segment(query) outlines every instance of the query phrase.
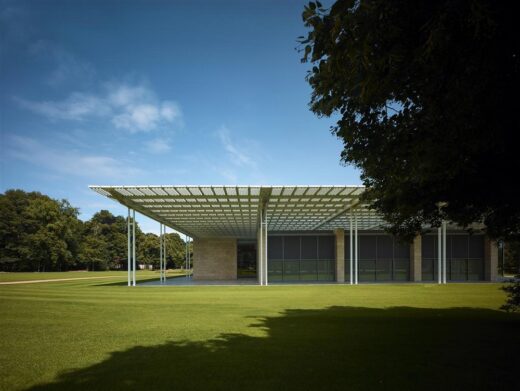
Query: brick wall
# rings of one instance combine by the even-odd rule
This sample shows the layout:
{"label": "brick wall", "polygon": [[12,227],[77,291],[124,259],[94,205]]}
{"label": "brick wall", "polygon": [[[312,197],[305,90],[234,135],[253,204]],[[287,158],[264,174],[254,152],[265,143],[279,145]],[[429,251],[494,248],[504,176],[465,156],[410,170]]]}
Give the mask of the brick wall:
{"label": "brick wall", "polygon": [[237,243],[236,239],[220,238],[202,238],[198,239],[194,239],[193,246],[193,278],[197,280],[232,280],[237,279]]}

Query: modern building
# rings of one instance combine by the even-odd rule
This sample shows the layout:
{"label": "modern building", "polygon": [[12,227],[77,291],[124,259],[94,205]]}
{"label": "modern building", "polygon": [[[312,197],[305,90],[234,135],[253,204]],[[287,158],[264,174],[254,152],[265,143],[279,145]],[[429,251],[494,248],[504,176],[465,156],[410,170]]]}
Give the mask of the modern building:
{"label": "modern building", "polygon": [[[383,231],[385,221],[359,199],[364,190],[363,186],[255,186],[173,185],[169,186],[89,186],[97,193],[117,201],[129,209],[128,252],[135,266],[135,230],[130,226],[136,211],[159,222],[162,234],[167,226],[193,239],[193,278],[197,280],[224,280],[255,279],[262,285],[278,282],[331,282],[342,283],[419,281],[445,283],[449,281],[494,281],[497,277],[498,245],[489,239],[478,229],[472,234],[446,223],[426,234],[415,238],[412,243],[403,243]],[[161,260],[165,253],[161,244]]]}

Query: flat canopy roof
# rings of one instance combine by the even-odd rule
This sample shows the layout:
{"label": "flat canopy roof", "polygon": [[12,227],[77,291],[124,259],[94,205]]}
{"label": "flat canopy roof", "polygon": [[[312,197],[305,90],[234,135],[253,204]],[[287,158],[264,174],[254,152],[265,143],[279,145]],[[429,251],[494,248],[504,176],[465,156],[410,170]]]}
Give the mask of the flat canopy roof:
{"label": "flat canopy roof", "polygon": [[252,238],[256,237],[260,209],[263,205],[266,210],[268,231],[329,231],[337,228],[350,229],[349,222],[350,214],[354,213],[357,217],[359,230],[367,230],[376,228],[384,224],[382,217],[359,201],[359,197],[364,191],[364,186],[323,186],[319,185],[299,186],[254,186],[192,185],[146,185],[144,186],[88,186],[93,190],[176,230],[192,237],[225,237]]}

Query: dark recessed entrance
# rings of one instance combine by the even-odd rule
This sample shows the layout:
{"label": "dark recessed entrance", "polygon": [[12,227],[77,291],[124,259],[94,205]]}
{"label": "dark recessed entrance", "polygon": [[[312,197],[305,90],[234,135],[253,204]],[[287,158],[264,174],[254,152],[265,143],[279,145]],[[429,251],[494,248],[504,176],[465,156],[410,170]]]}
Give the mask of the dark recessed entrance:
{"label": "dark recessed entrance", "polygon": [[257,258],[256,241],[252,240],[237,240],[237,278],[257,278]]}

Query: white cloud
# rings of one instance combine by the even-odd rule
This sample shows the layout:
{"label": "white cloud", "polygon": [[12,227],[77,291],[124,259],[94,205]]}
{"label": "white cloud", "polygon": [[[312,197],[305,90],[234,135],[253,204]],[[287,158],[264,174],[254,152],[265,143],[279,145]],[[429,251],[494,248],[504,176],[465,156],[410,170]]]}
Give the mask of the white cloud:
{"label": "white cloud", "polygon": [[165,153],[170,151],[171,147],[168,141],[163,139],[157,138],[159,139],[154,139],[147,142],[146,145],[146,149],[150,152],[157,154]]}
{"label": "white cloud", "polygon": [[246,149],[245,145],[239,145],[234,142],[231,138],[230,132],[224,125],[217,130],[217,134],[223,146],[227,152],[233,163],[239,166],[256,166],[256,163],[252,157],[248,153]]}
{"label": "white cloud", "polygon": [[85,121],[95,119],[106,119],[117,128],[127,130],[133,133],[138,132],[147,132],[155,130],[182,126],[182,111],[176,102],[166,100],[162,101],[157,98],[155,93],[147,87],[142,85],[116,84],[111,83],[104,86],[102,93],[96,95],[77,92],[73,93],[63,100],[59,101],[32,101],[20,98],[15,98],[21,107],[53,120]]}
{"label": "white cloud", "polygon": [[80,154],[76,152],[52,149],[36,140],[31,138],[18,136],[9,136],[8,140],[11,145],[8,153],[13,157],[30,163],[39,166],[45,167],[55,172],[66,174],[91,178],[96,180],[105,179],[115,179],[126,180],[130,177],[134,177],[141,174],[141,170],[130,166],[124,162],[120,161],[109,156]]}
{"label": "white cloud", "polygon": [[117,115],[112,119],[112,123],[118,128],[123,128],[132,131],[149,131],[157,127],[157,124],[160,119],[160,112],[156,106],[148,104],[142,104],[128,107],[124,113]]}
{"label": "white cloud", "polygon": [[81,93],[73,93],[67,99],[60,101],[31,101],[20,98],[15,98],[15,101],[22,107],[36,113],[46,117],[53,121],[60,120],[70,120],[81,121],[87,118],[109,116],[112,110],[104,104],[103,100],[95,96]]}
{"label": "white cloud", "polygon": [[161,106],[161,111],[160,113],[162,117],[166,120],[170,121],[174,121],[181,118],[182,113],[179,107],[175,102],[169,101],[164,101]]}

